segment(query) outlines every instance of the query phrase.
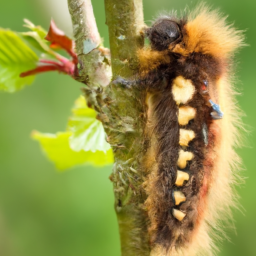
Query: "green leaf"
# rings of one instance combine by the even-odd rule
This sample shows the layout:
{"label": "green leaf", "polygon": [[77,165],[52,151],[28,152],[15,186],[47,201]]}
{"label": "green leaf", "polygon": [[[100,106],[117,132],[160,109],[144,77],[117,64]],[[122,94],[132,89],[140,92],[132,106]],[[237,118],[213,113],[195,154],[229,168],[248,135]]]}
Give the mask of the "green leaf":
{"label": "green leaf", "polygon": [[32,138],[38,141],[41,145],[42,149],[50,160],[55,163],[55,165],[58,169],[62,170],[73,167],[78,165],[91,164],[95,166],[101,166],[111,164],[113,163],[113,153],[111,149],[105,152],[101,151],[97,151],[93,152],[89,151],[82,151],[84,150],[78,152],[74,151],[70,148],[69,143],[70,136],[72,136],[72,132],[60,132],[56,134],[44,134],[37,132],[32,132]]}
{"label": "green leaf", "polygon": [[50,48],[47,43],[47,41],[41,38],[37,32],[29,31],[30,32],[26,32],[20,33],[23,38],[32,46],[34,47],[41,52],[46,53],[52,52]]}
{"label": "green leaf", "polygon": [[17,34],[9,30],[0,29],[0,89],[9,92],[14,92],[22,88],[26,85],[30,85],[34,80],[34,76],[23,78],[19,77],[20,73],[35,68],[38,58],[36,54],[19,38]]}
{"label": "green leaf", "polygon": [[70,137],[70,147],[75,151],[81,151],[81,150],[94,152],[98,150],[102,151],[106,151],[110,149],[110,145],[106,141],[105,136],[105,132],[101,122],[96,119],[97,113],[92,109],[88,107],[85,100],[82,95],[76,102],[73,111],[73,115],[68,123],[68,130],[72,132],[72,134]]}
{"label": "green leaf", "polygon": [[30,21],[26,19],[24,19],[24,23],[25,21],[24,27],[26,27],[30,29],[32,31],[20,33],[21,36],[32,46],[36,49],[43,53],[50,54],[52,55],[53,52],[50,47],[50,43],[44,38],[47,36],[47,32],[40,26],[36,26]]}
{"label": "green leaf", "polygon": [[30,29],[30,30],[35,32],[39,35],[41,39],[45,39],[46,35],[47,35],[47,31],[45,30],[40,26],[36,26],[30,21],[26,19],[24,19],[25,25],[24,23],[24,27],[26,27]]}
{"label": "green leaf", "polygon": [[101,122],[96,119],[97,113],[92,109],[88,107],[84,97],[80,96],[76,101],[72,112],[73,114],[68,123],[68,127],[66,132],[60,132],[56,134],[43,134],[35,131],[32,136],[35,140],[39,141],[43,150],[49,159],[54,162],[57,168],[63,170],[77,165],[86,164],[90,164],[96,166],[101,166],[111,164],[114,162],[113,152],[110,146],[106,141],[105,136],[105,132]]}
{"label": "green leaf", "polygon": [[[47,37],[49,40],[49,32],[48,32],[40,26],[36,26],[30,21],[26,19],[24,19],[24,23],[25,21],[24,27],[26,27],[30,29],[30,31],[20,33],[20,34],[24,40],[25,39],[28,44],[38,50],[42,53],[44,57],[42,58],[53,58],[55,59],[59,57],[58,53],[64,55],[66,54],[66,50],[64,50],[61,46],[46,39]],[[63,34],[65,33],[61,31],[56,27],[52,28],[52,25],[53,21],[52,19],[50,28],[51,34],[52,37],[56,39],[56,37],[55,33],[60,33],[58,32],[64,33],[59,37],[64,40],[64,44],[65,48],[69,46],[73,46],[73,41]]]}

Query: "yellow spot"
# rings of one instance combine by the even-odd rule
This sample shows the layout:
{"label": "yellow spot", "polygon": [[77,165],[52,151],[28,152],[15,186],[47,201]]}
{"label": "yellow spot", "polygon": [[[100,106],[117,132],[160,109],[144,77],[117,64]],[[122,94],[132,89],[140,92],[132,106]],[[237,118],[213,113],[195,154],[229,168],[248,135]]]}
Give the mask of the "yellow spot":
{"label": "yellow spot", "polygon": [[189,174],[187,172],[179,171],[178,169],[177,173],[177,177],[176,180],[175,185],[179,187],[182,186],[183,186],[184,182],[184,181],[188,181],[189,179]]}
{"label": "yellow spot", "polygon": [[183,78],[185,77],[179,76],[173,81],[172,92],[174,99],[178,105],[182,103],[183,104],[187,103],[192,98],[195,91],[195,88],[191,81]]}
{"label": "yellow spot", "polygon": [[180,191],[175,191],[173,192],[173,196],[175,203],[175,205],[179,205],[181,203],[186,201],[186,198],[184,194]]}
{"label": "yellow spot", "polygon": [[190,120],[194,119],[196,114],[196,110],[194,108],[187,106],[183,106],[179,108],[178,121],[180,125],[187,125]]}
{"label": "yellow spot", "polygon": [[180,221],[182,221],[186,215],[186,214],[179,210],[173,208],[172,213],[175,218]]}
{"label": "yellow spot", "polygon": [[195,138],[195,134],[194,131],[190,130],[180,129],[180,135],[179,144],[182,146],[188,146],[189,142]]}
{"label": "yellow spot", "polygon": [[194,156],[193,153],[184,151],[182,150],[180,150],[179,155],[178,162],[177,164],[179,168],[184,169],[186,167],[187,163],[187,161],[188,161],[192,160]]}

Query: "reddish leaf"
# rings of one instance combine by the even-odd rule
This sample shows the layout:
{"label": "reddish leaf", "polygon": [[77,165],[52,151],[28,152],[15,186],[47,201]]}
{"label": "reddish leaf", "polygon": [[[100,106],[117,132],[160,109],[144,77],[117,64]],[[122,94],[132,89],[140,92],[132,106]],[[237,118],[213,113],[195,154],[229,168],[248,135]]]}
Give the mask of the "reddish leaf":
{"label": "reddish leaf", "polygon": [[24,77],[41,73],[51,71],[59,71],[59,72],[67,74],[73,77],[77,75],[77,71],[76,67],[78,62],[77,56],[73,49],[74,44],[72,40],[66,36],[64,32],[59,29],[56,25],[53,20],[51,20],[51,24],[47,35],[45,39],[52,43],[51,44],[50,47],[53,49],[63,49],[67,51],[68,53],[72,58],[72,60],[70,60],[61,55],[54,51],[49,52],[57,59],[56,61],[52,60],[48,60],[42,59],[39,60],[40,64],[35,69],[24,72],[20,74],[20,77]]}
{"label": "reddish leaf", "polygon": [[50,48],[55,49],[53,50],[57,50],[62,49],[60,45],[55,43],[51,43]]}
{"label": "reddish leaf", "polygon": [[57,27],[53,20],[51,20],[51,22],[49,30],[47,36],[44,38],[49,41],[50,41],[55,48],[58,47],[59,47],[67,51],[72,57],[76,56],[76,55],[73,50],[73,42],[70,38],[66,36],[64,32]]}

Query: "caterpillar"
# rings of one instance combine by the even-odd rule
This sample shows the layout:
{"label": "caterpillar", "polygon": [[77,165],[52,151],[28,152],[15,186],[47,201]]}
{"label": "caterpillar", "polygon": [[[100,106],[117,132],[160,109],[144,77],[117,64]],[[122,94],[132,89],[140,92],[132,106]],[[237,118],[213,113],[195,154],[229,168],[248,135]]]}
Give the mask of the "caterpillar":
{"label": "caterpillar", "polygon": [[227,24],[226,19],[217,12],[202,5],[195,10],[180,19],[174,15],[160,17],[149,27],[144,32],[150,43],[150,46],[139,50],[138,55],[140,66],[140,81],[141,87],[144,91],[144,103],[146,107],[146,122],[144,130],[145,154],[142,164],[142,168],[147,175],[143,187],[147,196],[145,207],[149,220],[149,233],[152,250],[151,256],[214,255],[214,238],[209,234],[213,231],[221,229],[219,224],[220,220],[230,217],[232,207],[236,202],[236,197],[233,189],[240,160],[234,149],[238,141],[238,127],[240,123],[239,110],[234,100],[235,91],[232,84],[233,60],[234,52],[243,45],[243,35],[232,26]]}

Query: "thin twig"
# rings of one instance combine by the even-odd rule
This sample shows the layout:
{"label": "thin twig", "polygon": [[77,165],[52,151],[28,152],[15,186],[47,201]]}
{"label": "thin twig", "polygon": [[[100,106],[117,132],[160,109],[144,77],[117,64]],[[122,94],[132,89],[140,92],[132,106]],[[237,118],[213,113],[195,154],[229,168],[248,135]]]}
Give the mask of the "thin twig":
{"label": "thin twig", "polygon": [[100,47],[101,39],[97,27],[92,7],[91,0],[68,0],[68,5],[70,14],[72,19],[73,29],[73,33],[75,38],[76,48],[76,52],[78,56],[78,68],[77,76],[76,80],[80,81],[86,84],[91,88],[103,87],[109,84],[111,77],[111,71],[110,66],[107,61],[103,60],[108,57],[108,51]]}
{"label": "thin twig", "polygon": [[86,40],[91,43],[91,47],[92,47],[96,48],[101,42],[100,36],[97,27],[95,19],[91,2],[91,0],[68,0],[69,9],[72,20],[73,26],[73,33],[75,38],[76,44],[77,55],[83,54],[87,54],[89,49],[85,49],[84,45]]}

